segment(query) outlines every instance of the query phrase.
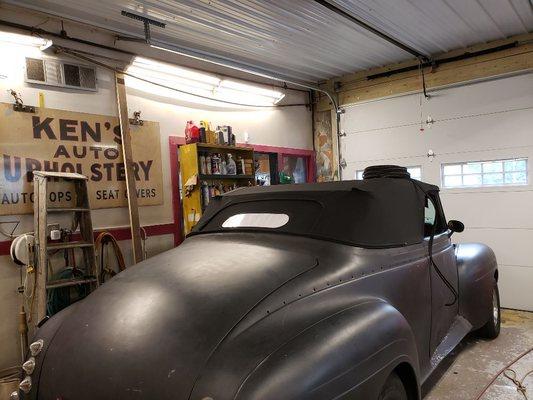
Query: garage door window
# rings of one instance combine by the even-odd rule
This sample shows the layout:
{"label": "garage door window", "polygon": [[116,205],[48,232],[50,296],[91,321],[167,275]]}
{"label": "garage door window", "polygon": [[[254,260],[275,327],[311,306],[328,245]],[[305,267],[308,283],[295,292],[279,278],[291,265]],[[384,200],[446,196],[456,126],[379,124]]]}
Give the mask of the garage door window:
{"label": "garage door window", "polygon": [[526,157],[525,158],[509,159],[486,161],[477,161],[449,164],[442,164],[442,186],[446,188],[480,187],[489,186],[524,185],[528,183],[527,162]]}

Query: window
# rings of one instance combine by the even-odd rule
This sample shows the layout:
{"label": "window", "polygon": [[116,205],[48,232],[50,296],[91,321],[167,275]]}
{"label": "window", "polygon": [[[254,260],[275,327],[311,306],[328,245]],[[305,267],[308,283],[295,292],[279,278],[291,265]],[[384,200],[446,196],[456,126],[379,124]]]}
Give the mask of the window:
{"label": "window", "polygon": [[488,161],[480,161],[446,164],[442,164],[442,186],[446,188],[477,187],[490,186],[520,185],[524,185],[528,183],[527,172],[527,158],[518,158],[516,159],[508,159]]}
{"label": "window", "polygon": [[[421,166],[408,166],[410,167],[406,167],[412,179],[421,180]],[[355,179],[358,180],[362,180],[363,178],[363,174],[364,170],[357,170]]]}
{"label": "window", "polygon": [[222,225],[223,228],[238,228],[242,227],[255,228],[268,228],[273,229],[281,227],[287,224],[289,217],[287,214],[267,213],[240,213],[232,216],[225,220],[225,221]]}
{"label": "window", "polygon": [[307,180],[307,165],[306,158],[300,156],[284,155],[282,161],[282,169],[279,174],[280,176],[280,183],[305,183]]}
{"label": "window", "polygon": [[439,234],[444,232],[448,229],[440,201],[438,194],[431,193],[425,198],[424,221],[424,236],[429,237],[433,234]]}

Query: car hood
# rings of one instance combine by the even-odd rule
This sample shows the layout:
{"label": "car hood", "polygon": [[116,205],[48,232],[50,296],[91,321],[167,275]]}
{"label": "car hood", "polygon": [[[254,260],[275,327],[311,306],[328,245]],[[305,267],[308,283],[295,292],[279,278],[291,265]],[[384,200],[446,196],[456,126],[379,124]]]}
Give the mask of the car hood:
{"label": "car hood", "polygon": [[77,305],[75,311],[67,314],[52,338],[45,338],[46,348],[38,386],[39,400],[62,398],[82,400],[89,399],[188,399],[196,379],[219,344],[241,319],[271,293],[292,279],[317,265],[310,249],[295,238],[279,235],[235,234],[200,235],[189,238],[179,247],[159,255],[128,269],[115,277]]}

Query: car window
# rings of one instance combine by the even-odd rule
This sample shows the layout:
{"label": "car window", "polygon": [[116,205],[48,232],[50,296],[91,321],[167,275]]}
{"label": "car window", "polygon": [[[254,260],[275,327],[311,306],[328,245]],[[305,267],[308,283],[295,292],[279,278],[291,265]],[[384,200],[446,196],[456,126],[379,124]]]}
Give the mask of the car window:
{"label": "car window", "polygon": [[427,224],[431,226],[433,226],[435,222],[436,212],[435,207],[432,201],[428,198],[426,198],[426,205],[424,211],[424,220],[425,224]]}
{"label": "car window", "polygon": [[238,228],[242,227],[253,228],[268,228],[273,229],[281,227],[287,224],[289,220],[289,215],[282,213],[239,213],[227,218],[222,225],[223,228]]}
{"label": "car window", "polygon": [[430,198],[426,197],[425,203],[424,214],[424,236],[429,237],[435,231],[434,226],[436,219],[436,210],[434,205]]}

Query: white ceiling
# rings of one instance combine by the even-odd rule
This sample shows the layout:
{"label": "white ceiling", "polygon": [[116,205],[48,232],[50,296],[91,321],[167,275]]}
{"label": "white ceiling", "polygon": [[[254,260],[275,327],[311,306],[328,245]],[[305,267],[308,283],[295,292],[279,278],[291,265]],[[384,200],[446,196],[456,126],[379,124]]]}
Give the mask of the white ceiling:
{"label": "white ceiling", "polygon": [[[152,27],[152,38],[158,43],[175,46],[189,53],[211,56],[292,79],[314,82],[360,70],[408,59],[412,56],[312,0],[91,0],[9,0],[10,3],[111,30],[126,35],[143,37],[143,24],[120,15],[122,10],[144,15],[168,24],[165,29]],[[421,52],[432,54],[533,31],[533,10],[527,0],[330,0],[341,8]]]}

